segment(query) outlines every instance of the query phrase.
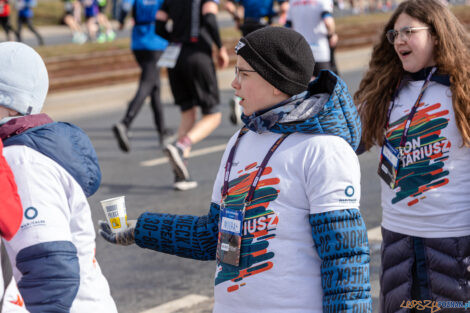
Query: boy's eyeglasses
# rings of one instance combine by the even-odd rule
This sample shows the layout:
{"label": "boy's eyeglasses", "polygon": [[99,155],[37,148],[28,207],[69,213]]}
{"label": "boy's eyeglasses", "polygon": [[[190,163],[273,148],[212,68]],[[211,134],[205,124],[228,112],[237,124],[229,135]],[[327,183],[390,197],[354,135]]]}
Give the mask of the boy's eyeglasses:
{"label": "boy's eyeglasses", "polygon": [[236,79],[239,84],[241,83],[241,80],[240,73],[245,72],[257,72],[254,70],[249,70],[241,69],[237,66],[235,66],[235,75]]}
{"label": "boy's eyeglasses", "polygon": [[414,27],[406,26],[408,27],[404,27],[398,31],[393,29],[389,30],[386,32],[386,36],[389,42],[393,45],[397,37],[400,36],[401,41],[407,42],[410,38],[412,34],[412,33],[416,32],[420,30],[426,30],[430,28],[428,27]]}

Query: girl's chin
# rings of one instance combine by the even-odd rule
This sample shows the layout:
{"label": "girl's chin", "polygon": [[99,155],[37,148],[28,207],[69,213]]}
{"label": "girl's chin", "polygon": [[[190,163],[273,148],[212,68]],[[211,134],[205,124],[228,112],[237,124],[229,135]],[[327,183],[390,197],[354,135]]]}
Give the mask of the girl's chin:
{"label": "girl's chin", "polygon": [[419,71],[419,69],[415,68],[417,67],[413,65],[409,65],[405,63],[402,63],[402,65],[403,69],[407,72],[412,73]]}

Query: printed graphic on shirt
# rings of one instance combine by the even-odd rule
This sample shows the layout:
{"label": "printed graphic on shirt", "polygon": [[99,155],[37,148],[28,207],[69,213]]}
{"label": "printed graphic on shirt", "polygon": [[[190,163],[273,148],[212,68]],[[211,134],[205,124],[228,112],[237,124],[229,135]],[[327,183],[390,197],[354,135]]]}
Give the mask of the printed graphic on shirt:
{"label": "printed graphic on shirt", "polygon": [[38,216],[39,214],[38,210],[36,208],[32,207],[28,207],[24,212],[24,217],[23,222],[20,228],[21,230],[25,230],[32,227],[43,226],[47,225],[46,224],[46,220]]}
{"label": "printed graphic on shirt", "polygon": [[[448,177],[449,171],[444,169],[444,162],[449,158],[449,154],[451,143],[447,138],[441,135],[441,131],[447,127],[449,120],[448,115],[450,111],[441,109],[441,103],[436,103],[431,105],[425,105],[421,104],[414,117],[410,126],[406,143],[401,156],[400,168],[397,177],[397,185],[396,194],[392,201],[393,204],[403,200],[409,197],[408,206],[414,205],[426,197],[425,193],[430,190],[436,188],[446,185],[449,181]],[[402,136],[409,111],[405,111],[406,114],[392,124],[387,135],[388,139],[394,147],[398,147]]]}
{"label": "printed graphic on shirt", "polygon": [[[218,264],[218,271],[215,281],[215,285],[228,281],[234,282],[227,289],[228,292],[233,292],[246,285],[245,278],[262,273],[269,270],[273,267],[273,261],[275,254],[269,250],[270,241],[276,237],[275,231],[279,220],[277,215],[272,209],[268,208],[270,203],[278,197],[279,190],[273,187],[281,181],[277,178],[262,178],[272,172],[272,167],[266,167],[259,181],[253,197],[252,203],[246,209],[244,218],[240,259],[240,265],[237,267],[222,263]],[[242,209],[246,197],[258,170],[256,162],[247,166],[244,170],[239,172],[239,177],[229,182],[229,190],[226,202],[227,207]]]}

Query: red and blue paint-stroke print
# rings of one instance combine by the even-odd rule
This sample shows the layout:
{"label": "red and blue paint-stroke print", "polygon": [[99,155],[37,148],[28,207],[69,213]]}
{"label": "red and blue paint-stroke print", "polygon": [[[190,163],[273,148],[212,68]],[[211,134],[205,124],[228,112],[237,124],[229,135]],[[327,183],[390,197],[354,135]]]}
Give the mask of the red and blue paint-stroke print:
{"label": "red and blue paint-stroke print", "polygon": [[[278,222],[278,216],[274,211],[268,208],[270,203],[275,200],[278,196],[279,191],[274,186],[279,184],[279,178],[267,178],[266,176],[272,173],[272,167],[266,167],[259,181],[250,205],[246,207],[243,230],[241,249],[240,263],[238,267],[222,263],[219,264],[219,271],[215,279],[215,285],[228,281],[232,283],[227,289],[228,292],[233,292],[246,285],[245,279],[251,276],[259,274],[269,270],[273,267],[273,261],[275,254],[269,250],[269,242],[276,237],[275,233]],[[251,184],[257,173],[257,163],[253,163],[245,167],[245,169],[239,172],[237,178],[229,182],[229,191],[225,202],[227,207],[242,209]]]}
{"label": "red and blue paint-stroke print", "polygon": [[[403,155],[402,154],[400,168],[397,177],[397,191],[396,195],[392,200],[393,205],[394,204],[407,198],[407,206],[413,206],[426,197],[425,193],[430,190],[443,186],[449,183],[449,171],[444,169],[445,161],[448,160],[451,143],[447,138],[441,135],[442,130],[446,128],[449,122],[449,110],[442,110],[440,102],[434,104],[424,106],[421,104],[412,121]],[[406,121],[408,117],[408,112],[406,114],[392,124],[391,124],[386,136],[394,147],[398,148],[403,132]]]}

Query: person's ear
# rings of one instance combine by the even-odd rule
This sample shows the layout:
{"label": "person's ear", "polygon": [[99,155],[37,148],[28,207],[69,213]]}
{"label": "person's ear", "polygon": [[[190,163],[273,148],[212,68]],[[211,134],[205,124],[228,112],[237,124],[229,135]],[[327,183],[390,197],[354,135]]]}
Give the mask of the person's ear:
{"label": "person's ear", "polygon": [[286,99],[289,98],[290,98],[290,96],[276,88],[277,87],[273,87],[273,96],[277,97],[281,97]]}
{"label": "person's ear", "polygon": [[284,93],[275,87],[273,87],[273,95],[276,96],[280,96],[284,94]]}
{"label": "person's ear", "polygon": [[7,108],[7,109],[9,116],[10,117],[16,116],[21,114],[20,113],[14,110]]}

